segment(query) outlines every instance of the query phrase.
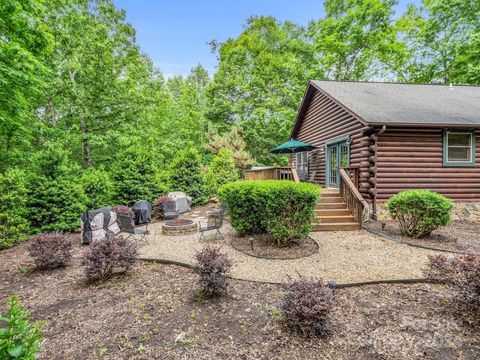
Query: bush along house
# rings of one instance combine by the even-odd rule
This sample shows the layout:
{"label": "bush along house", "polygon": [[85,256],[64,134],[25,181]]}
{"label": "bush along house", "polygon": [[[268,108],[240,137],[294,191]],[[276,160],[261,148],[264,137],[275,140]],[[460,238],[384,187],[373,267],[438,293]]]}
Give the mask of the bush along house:
{"label": "bush along house", "polygon": [[381,218],[386,214],[383,204],[394,194],[407,189],[428,189],[444,195],[455,201],[454,215],[459,218],[480,219],[480,87],[361,82],[313,81],[309,83],[300,107],[291,136],[293,139],[317,146],[314,151],[294,154],[292,163],[303,180],[314,181],[327,188],[317,209],[318,224],[323,224],[324,230],[346,230],[355,228],[354,223],[343,227],[338,223],[351,223],[352,214],[357,225],[368,217]]}

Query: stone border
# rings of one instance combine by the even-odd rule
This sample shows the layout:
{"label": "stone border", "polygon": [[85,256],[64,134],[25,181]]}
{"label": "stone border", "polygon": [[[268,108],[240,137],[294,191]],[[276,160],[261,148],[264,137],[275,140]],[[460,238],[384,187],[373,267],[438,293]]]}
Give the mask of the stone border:
{"label": "stone border", "polygon": [[312,238],[309,236],[306,238],[311,241],[315,244],[316,249],[317,250],[313,252],[306,255],[299,256],[295,257],[278,257],[276,258],[257,255],[253,255],[238,249],[239,248],[235,247],[231,239],[229,244],[232,248],[241,253],[251,257],[267,260],[293,260],[298,259],[307,258],[319,253],[319,246],[317,242]]}
{"label": "stone border", "polygon": [[[434,283],[436,282],[427,278],[408,278],[406,279],[397,279],[377,280],[369,281],[338,284],[335,285],[335,288],[339,289],[361,286],[376,285],[387,284],[405,284],[428,283]],[[137,258],[139,260],[151,263],[155,263],[169,265],[174,265],[190,269],[194,269],[194,266],[190,264],[182,262],[171,260],[160,259],[142,258]],[[245,281],[253,283],[260,283],[274,285],[285,285],[285,282],[260,281],[258,280],[244,279],[231,276],[228,276],[228,278],[236,280]]]}
{"label": "stone border", "polygon": [[422,249],[431,250],[435,251],[455,254],[462,255],[468,255],[468,253],[455,251],[444,249],[426,246],[422,245],[412,244],[401,240],[393,236],[391,236],[381,231],[378,231],[371,228],[367,226],[362,226],[362,230],[363,229],[373,234],[383,238],[387,240],[392,241],[396,243],[405,245]]}

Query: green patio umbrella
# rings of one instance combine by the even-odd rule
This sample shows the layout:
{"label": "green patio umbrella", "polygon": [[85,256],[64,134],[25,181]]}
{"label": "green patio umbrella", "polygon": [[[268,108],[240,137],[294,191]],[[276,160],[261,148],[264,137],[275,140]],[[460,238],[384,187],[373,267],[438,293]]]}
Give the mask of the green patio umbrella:
{"label": "green patio umbrella", "polygon": [[271,152],[277,154],[291,154],[299,152],[310,151],[318,148],[315,146],[291,139],[291,140],[272,149]]}

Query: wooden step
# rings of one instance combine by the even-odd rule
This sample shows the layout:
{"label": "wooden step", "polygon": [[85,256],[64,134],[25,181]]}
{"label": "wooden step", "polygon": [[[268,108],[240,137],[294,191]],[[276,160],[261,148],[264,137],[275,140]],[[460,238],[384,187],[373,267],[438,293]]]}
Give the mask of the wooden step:
{"label": "wooden step", "polygon": [[339,192],[325,192],[323,193],[322,193],[320,201],[321,201],[321,199],[328,197],[340,197],[340,196]]}
{"label": "wooden step", "polygon": [[314,231],[348,231],[357,230],[361,229],[361,227],[358,223],[352,222],[350,223],[325,223],[315,224],[314,227]]}
{"label": "wooden step", "polygon": [[341,210],[346,209],[346,204],[342,202],[338,202],[340,203],[320,203],[316,206],[315,210],[319,210],[332,209]]}
{"label": "wooden step", "polygon": [[342,207],[343,208],[335,209],[316,209],[315,212],[318,218],[318,216],[326,216],[345,215],[351,215],[351,211],[347,209]]}
{"label": "wooden step", "polygon": [[343,201],[343,199],[339,196],[335,195],[337,196],[322,197],[319,202],[319,204],[330,203],[344,202]]}
{"label": "wooden step", "polygon": [[350,223],[355,222],[355,218],[350,214],[351,215],[344,215],[324,216],[320,216],[315,219],[315,222],[320,223]]}

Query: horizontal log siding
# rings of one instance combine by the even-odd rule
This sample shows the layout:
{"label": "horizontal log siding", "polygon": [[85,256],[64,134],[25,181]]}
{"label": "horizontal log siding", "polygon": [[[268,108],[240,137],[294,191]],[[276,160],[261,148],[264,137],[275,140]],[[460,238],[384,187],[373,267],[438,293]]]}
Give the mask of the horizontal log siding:
{"label": "horizontal log siding", "polygon": [[[349,113],[324,94],[319,91],[315,91],[306,111],[302,122],[294,139],[322,148],[327,141],[346,135],[351,135],[350,156],[350,165],[360,165],[363,161],[363,166],[360,170],[364,177],[359,180],[367,187],[361,190],[362,195],[366,198],[371,197],[367,191],[369,186],[368,179],[370,175],[369,169],[371,166],[371,154],[369,150],[371,143],[368,137],[362,137],[361,130],[364,126]],[[325,151],[316,150],[310,153],[309,166],[309,173],[315,172],[315,180],[325,185]]]}
{"label": "horizontal log siding", "polygon": [[480,201],[480,131],[476,131],[476,167],[443,167],[443,129],[415,129],[387,128],[386,132],[378,138],[377,169],[377,202],[383,202],[399,191],[407,189],[427,189],[438,192],[457,201]]}

